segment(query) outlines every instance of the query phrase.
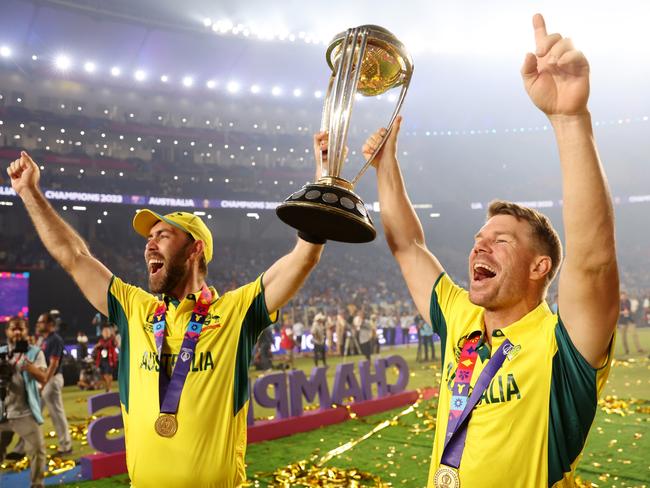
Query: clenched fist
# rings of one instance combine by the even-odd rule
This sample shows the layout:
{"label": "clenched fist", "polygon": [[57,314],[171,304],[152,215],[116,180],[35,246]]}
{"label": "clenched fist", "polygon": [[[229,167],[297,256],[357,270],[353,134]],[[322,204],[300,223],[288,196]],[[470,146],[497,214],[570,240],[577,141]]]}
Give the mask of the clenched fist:
{"label": "clenched fist", "polygon": [[[397,140],[401,126],[402,120],[402,116],[397,116],[391,131],[387,136],[387,129],[383,128],[378,130],[368,138],[362,148],[363,155],[366,161],[370,159],[374,153],[380,146],[381,148],[371,163],[374,167],[378,168],[384,158],[397,158]],[[388,137],[382,147],[381,145],[385,137]]]}
{"label": "clenched fist", "polygon": [[19,196],[23,191],[37,188],[40,178],[40,170],[38,166],[25,151],[21,151],[21,157],[10,164],[7,170],[7,172],[11,180],[12,187]]}

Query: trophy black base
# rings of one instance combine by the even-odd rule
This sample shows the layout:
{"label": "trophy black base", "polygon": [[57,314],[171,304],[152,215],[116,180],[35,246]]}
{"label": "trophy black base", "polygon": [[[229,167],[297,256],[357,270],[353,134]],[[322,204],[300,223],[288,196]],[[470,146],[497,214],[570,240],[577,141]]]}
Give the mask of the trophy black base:
{"label": "trophy black base", "polygon": [[376,236],[376,230],[361,198],[350,190],[337,186],[315,183],[305,185],[302,189],[291,195],[281,204],[276,209],[276,213],[281,220],[293,228],[324,239],[352,243],[361,243],[373,241]]}

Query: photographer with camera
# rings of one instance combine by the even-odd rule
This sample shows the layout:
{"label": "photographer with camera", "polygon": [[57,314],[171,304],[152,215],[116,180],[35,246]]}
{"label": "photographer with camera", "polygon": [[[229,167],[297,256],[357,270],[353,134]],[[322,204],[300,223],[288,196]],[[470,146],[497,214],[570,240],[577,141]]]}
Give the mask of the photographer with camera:
{"label": "photographer with camera", "polygon": [[[7,345],[0,346],[0,432],[10,431],[18,434],[25,442],[26,451],[29,457],[31,469],[31,487],[42,487],[46,462],[45,443],[40,426],[43,422],[38,383],[45,384],[47,367],[43,352],[37,347],[28,345],[28,323],[22,318],[14,317],[7,322],[6,329]],[[4,458],[11,436],[2,435],[0,442],[0,461]]]}

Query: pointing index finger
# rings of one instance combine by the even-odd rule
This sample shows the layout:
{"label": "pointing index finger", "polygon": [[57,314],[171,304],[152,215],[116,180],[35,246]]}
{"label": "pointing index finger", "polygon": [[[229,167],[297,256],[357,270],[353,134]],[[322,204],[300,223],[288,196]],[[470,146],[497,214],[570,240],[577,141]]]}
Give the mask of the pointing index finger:
{"label": "pointing index finger", "polygon": [[542,47],[544,39],[548,36],[545,22],[543,16],[540,14],[535,14],[533,18],[533,24],[536,46],[537,51]]}

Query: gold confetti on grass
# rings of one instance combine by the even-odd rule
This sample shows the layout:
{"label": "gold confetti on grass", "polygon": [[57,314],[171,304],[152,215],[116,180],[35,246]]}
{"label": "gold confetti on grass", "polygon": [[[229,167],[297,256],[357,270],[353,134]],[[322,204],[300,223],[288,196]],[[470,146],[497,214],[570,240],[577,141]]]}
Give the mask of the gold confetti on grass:
{"label": "gold confetti on grass", "polygon": [[[76,466],[76,462],[73,460],[65,460],[57,456],[47,455],[47,462],[46,466],[45,477],[53,476],[72,469]],[[10,471],[19,472],[28,469],[30,465],[29,458],[26,456],[21,459],[16,461],[7,461],[0,464],[0,468]]]}
{"label": "gold confetti on grass", "polygon": [[598,404],[602,411],[609,415],[613,414],[621,416],[626,416],[632,413],[641,413],[650,414],[650,401],[635,398],[625,399],[621,399],[614,395],[606,395],[605,397],[599,400]]}
{"label": "gold confetti on grass", "polygon": [[[269,486],[280,488],[286,488],[294,486],[319,487],[346,487],[355,488],[363,486],[371,486],[380,488],[393,487],[392,483],[382,480],[380,476],[371,474],[356,468],[344,469],[325,465],[333,459],[342,455],[373,436],[380,438],[382,430],[392,426],[398,425],[403,417],[414,412],[421,418],[429,421],[433,418],[433,426],[421,431],[422,432],[435,428],[435,421],[430,402],[426,402],[425,413],[421,411],[422,405],[421,395],[419,399],[414,403],[389,419],[384,420],[375,425],[371,430],[356,439],[352,439],[320,456],[314,454],[310,459],[297,461],[277,469],[271,473],[258,473],[246,486],[259,486],[259,479],[268,480]],[[392,445],[387,452],[388,461],[384,464],[379,462],[378,468],[389,469],[396,465],[390,458],[394,457],[398,450]],[[355,415],[350,415],[352,420],[362,423],[370,423],[366,420]],[[398,474],[390,470],[386,475],[391,478],[396,478]],[[346,408],[349,414],[353,413],[348,405],[344,405],[338,408]]]}
{"label": "gold confetti on grass", "polygon": [[575,487],[578,488],[596,488],[599,486],[589,481],[584,480],[580,477],[579,476],[575,478]]}
{"label": "gold confetti on grass", "polygon": [[[87,445],[87,439],[88,427],[91,422],[99,417],[94,415],[86,418],[70,416],[69,421],[77,421],[78,423],[70,423],[69,430],[72,439],[78,441],[83,445]],[[76,466],[76,462],[71,459],[64,459],[59,456],[54,454],[51,455],[47,454],[47,470],[44,476],[52,476],[72,469]],[[29,468],[29,458],[26,456],[20,460],[14,461],[6,461],[0,464],[0,469],[18,472]],[[50,431],[44,433],[45,440],[56,438],[56,431]],[[47,444],[45,447],[51,451],[57,451],[58,447],[56,444]],[[121,429],[110,429],[109,434],[115,435],[121,432]]]}

